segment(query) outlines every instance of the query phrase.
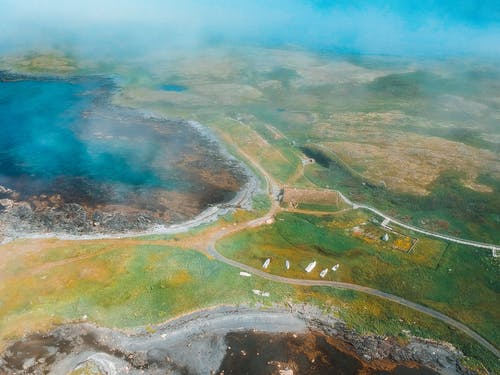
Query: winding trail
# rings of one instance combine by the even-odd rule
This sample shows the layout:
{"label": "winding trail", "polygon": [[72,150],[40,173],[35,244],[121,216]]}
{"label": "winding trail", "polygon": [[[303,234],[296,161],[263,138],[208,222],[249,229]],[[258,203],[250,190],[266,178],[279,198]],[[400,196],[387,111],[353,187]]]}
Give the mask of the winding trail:
{"label": "winding trail", "polygon": [[[277,213],[280,209],[279,203],[272,197],[278,186],[270,175],[248,154],[238,148],[239,152],[261,172],[266,181],[268,193],[271,199],[271,206],[266,214],[256,219],[227,228],[223,228],[212,235],[207,243],[206,250],[208,254],[217,260],[252,274],[276,282],[304,286],[316,286],[333,287],[339,289],[357,291],[384,299],[401,305],[437,319],[457,329],[474,340],[492,353],[500,359],[500,351],[492,344],[466,325],[435,310],[392,294],[368,287],[350,283],[334,281],[302,279],[297,279],[271,274],[232,259],[227,258],[217,251],[216,244],[222,238],[248,228],[254,228],[263,225]],[[433,233],[401,223],[385,215],[376,209],[366,206],[358,205],[352,202],[342,194],[338,192],[344,201],[355,209],[362,208],[369,210],[391,221],[408,229],[424,234],[463,244],[484,247],[491,249],[493,245],[483,244]]]}
{"label": "winding trail", "polygon": [[[493,244],[464,239],[419,228],[415,226],[404,223],[387,215],[375,208],[367,205],[359,204],[350,200],[344,195],[338,191],[337,192],[344,201],[347,204],[353,207],[353,209],[365,209],[381,217],[386,221],[386,226],[391,222],[403,228],[422,234],[429,236],[468,246],[492,250],[492,254],[496,257],[496,252],[500,251],[500,246]],[[363,175],[352,168],[334,152],[321,145],[317,145],[317,147],[326,152],[335,155],[335,158],[352,174],[363,180],[366,178]],[[313,190],[332,190],[330,189],[322,189],[314,188]]]}
{"label": "winding trail", "polygon": [[[304,286],[317,286],[332,287],[345,290],[353,290],[385,299],[399,304],[417,311],[437,319],[459,330],[493,353],[498,358],[500,358],[500,351],[489,342],[477,333],[465,325],[435,310],[391,294],[372,288],[350,283],[333,281],[302,279],[297,279],[271,274],[231,259],[225,257],[216,250],[215,245],[217,241],[224,237],[242,229],[237,227],[220,231],[213,236],[207,246],[207,251],[211,256],[217,260],[263,278],[276,282]],[[248,223],[248,227],[256,227],[263,223],[273,215],[268,213],[267,215]]]}
{"label": "winding trail", "polygon": [[351,201],[340,192],[337,191],[339,195],[344,201],[344,202],[353,207],[353,209],[364,209],[376,214],[381,217],[386,221],[386,225],[393,223],[399,226],[412,231],[418,233],[452,242],[473,247],[489,249],[489,250],[496,251],[500,250],[500,246],[492,244],[463,239],[422,229],[402,222],[389,216],[378,210],[372,207],[365,205],[355,203]]}

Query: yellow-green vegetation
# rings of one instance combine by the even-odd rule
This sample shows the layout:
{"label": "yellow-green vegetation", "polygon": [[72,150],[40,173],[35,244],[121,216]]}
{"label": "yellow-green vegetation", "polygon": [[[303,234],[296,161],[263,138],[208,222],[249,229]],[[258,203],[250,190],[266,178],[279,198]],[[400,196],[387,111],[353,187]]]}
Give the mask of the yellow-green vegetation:
{"label": "yellow-green vegetation", "polygon": [[24,56],[12,57],[5,59],[1,65],[5,65],[6,68],[15,70],[19,72],[37,74],[66,74],[75,73],[78,69],[77,64],[75,59],[69,56],[65,56],[56,51],[51,51],[53,52],[41,53],[42,54],[35,53]]}
{"label": "yellow-green vegetation", "polygon": [[326,212],[337,212],[340,208],[337,206],[319,204],[305,203],[298,203],[296,207],[297,210],[311,211]]}
{"label": "yellow-green vegetation", "polygon": [[78,368],[70,372],[68,375],[105,375],[105,373],[101,372],[95,364],[91,362],[88,362],[84,364],[79,366],[78,367]]}
{"label": "yellow-green vegetation", "polygon": [[[498,102],[498,72],[490,67],[455,63],[450,71],[446,62],[419,62],[372,57],[318,55],[306,51],[250,48],[226,50],[222,47],[184,56],[157,51],[153,60],[148,56],[133,62],[111,61],[78,63],[63,54],[34,55],[2,61],[2,65],[14,70],[35,73],[118,73],[122,89],[113,97],[113,102],[165,115],[200,121],[214,132],[234,155],[244,160],[265,185],[260,166],[281,185],[338,189],[355,201],[366,203],[420,227],[497,244],[500,239],[500,204]],[[395,335],[405,340],[408,334],[451,341],[466,353],[470,365],[479,359],[494,372],[500,372],[498,360],[481,347],[441,323],[400,306],[359,293],[328,288],[301,288],[238,275],[238,270],[211,259],[191,248],[203,249],[208,239],[203,234],[262,215],[271,205],[267,196],[256,196],[253,212],[240,211],[186,233],[170,236],[158,235],[129,240],[68,242],[27,240],[0,247],[0,336],[3,341],[31,330],[48,328],[51,324],[84,319],[115,328],[154,324],[195,309],[221,304],[306,302],[320,306],[362,332]],[[297,210],[324,211],[318,214],[278,213],[274,224],[240,232],[219,242],[216,247],[225,255],[258,268],[271,256],[270,272],[291,277],[319,279],[319,272],[327,266],[330,270],[325,279],[350,282],[383,290],[431,307],[465,323],[498,347],[500,343],[498,327],[499,260],[486,251],[418,236],[415,247],[408,243],[411,233],[391,234],[388,242],[380,241],[383,231],[362,211],[333,212],[344,207],[306,199],[298,204]],[[164,91],[162,84],[183,85],[183,92]],[[303,270],[314,258],[319,264],[310,275]],[[251,289],[270,291],[270,298],[256,296]],[[302,167],[303,153],[317,161]],[[283,265],[287,258],[293,266],[288,272]],[[335,273],[330,268],[338,263],[340,267]]]}
{"label": "yellow-green vegetation", "polygon": [[[210,259],[198,252],[165,245],[161,241],[125,240],[75,241],[27,240],[0,248],[3,258],[0,288],[0,345],[6,345],[6,340],[18,338],[25,332],[47,329],[54,324],[86,319],[104,326],[122,328],[153,325],[187,312],[220,304],[253,304],[276,305],[287,309],[290,303],[306,303],[316,305],[326,312],[341,319],[360,332],[396,336],[404,341],[412,335],[449,341],[462,350],[466,355],[481,361],[493,369],[497,368],[496,358],[473,342],[442,323],[398,305],[356,292],[320,287],[308,288],[276,283],[256,277],[241,277],[237,269]],[[270,292],[270,297],[256,296],[252,288]],[[14,272],[3,273],[15,264],[19,265]],[[72,256],[71,250],[78,250],[79,256]],[[10,252],[16,252],[15,258]]]}
{"label": "yellow-green vegetation", "polygon": [[295,172],[297,162],[293,158],[290,154],[283,154],[278,148],[274,147],[256,132],[249,127],[236,120],[231,119],[227,119],[217,123],[216,128],[224,141],[231,144],[235,145],[239,151],[244,153],[244,155],[239,155],[245,158],[252,158],[277,180],[285,183],[291,175]]}
{"label": "yellow-green vegetation", "polygon": [[[495,323],[500,317],[496,304],[498,288],[499,261],[487,251],[453,245],[446,246],[443,242],[422,238],[420,243],[409,253],[394,249],[391,244],[383,241],[367,241],[355,234],[356,229],[370,221],[370,215],[356,211],[342,214],[317,216],[294,213],[282,213],[277,216],[274,224],[239,233],[221,240],[217,247],[223,254],[260,269],[264,260],[270,257],[272,261],[267,272],[297,278],[320,278],[319,272],[338,263],[341,267],[335,272],[329,271],[324,279],[348,282],[373,287],[431,307],[467,324],[495,344],[500,343]],[[318,261],[315,270],[308,274],[303,269],[313,260]],[[286,258],[292,263],[289,271],[284,266]]]}
{"label": "yellow-green vegetation", "polygon": [[[354,227],[353,232],[352,230],[353,235],[358,237],[369,243],[379,243],[382,238],[385,243],[395,249],[406,252],[413,250],[414,246],[418,243],[418,239],[414,238],[407,234],[391,229],[391,230],[381,227],[379,223],[370,222],[362,222],[361,225]],[[387,235],[387,238],[383,238]]]}
{"label": "yellow-green vegetation", "polygon": [[435,269],[439,266],[442,257],[445,253],[445,251],[448,245],[445,242],[428,238],[423,237],[419,238],[412,251],[412,260],[417,263]]}
{"label": "yellow-green vegetation", "polygon": [[[193,250],[182,250],[145,241],[119,240],[83,243],[59,241],[53,244],[44,244],[36,241],[23,245],[24,249],[2,266],[0,293],[0,330],[3,340],[26,331],[37,330],[50,324],[63,321],[80,320],[84,316],[97,323],[113,327],[131,327],[159,322],[183,313],[217,304],[266,303],[282,300],[294,290],[290,287],[255,278],[247,279],[239,276],[237,270],[213,260]],[[272,296],[267,299],[253,295],[252,289],[268,290]],[[47,248],[35,253],[28,253],[27,248]],[[19,265],[14,272],[3,273],[15,264]],[[79,251],[80,256],[71,256],[71,249]],[[46,252],[50,254],[49,258],[58,260],[47,260]]]}

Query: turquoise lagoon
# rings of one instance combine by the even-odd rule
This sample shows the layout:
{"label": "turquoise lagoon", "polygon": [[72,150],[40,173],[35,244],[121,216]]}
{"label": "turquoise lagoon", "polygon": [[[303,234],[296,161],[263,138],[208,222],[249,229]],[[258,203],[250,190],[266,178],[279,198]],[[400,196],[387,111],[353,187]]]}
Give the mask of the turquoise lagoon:
{"label": "turquoise lagoon", "polygon": [[[219,146],[210,138],[203,135],[183,121],[172,121],[145,117],[136,111],[109,104],[109,97],[116,88],[111,80],[100,77],[83,77],[68,79],[56,79],[23,77],[0,73],[0,185],[15,191],[16,200],[28,200],[37,196],[58,195],[66,203],[74,202],[88,206],[120,204],[156,212],[172,209],[164,200],[157,200],[158,192],[164,191],[188,194],[190,200],[194,200],[198,212],[210,204],[218,203],[232,198],[241,186],[245,178],[240,167],[234,162],[222,156]],[[214,182],[221,173],[230,183],[224,186]],[[206,178],[206,171],[210,172],[213,178]]]}

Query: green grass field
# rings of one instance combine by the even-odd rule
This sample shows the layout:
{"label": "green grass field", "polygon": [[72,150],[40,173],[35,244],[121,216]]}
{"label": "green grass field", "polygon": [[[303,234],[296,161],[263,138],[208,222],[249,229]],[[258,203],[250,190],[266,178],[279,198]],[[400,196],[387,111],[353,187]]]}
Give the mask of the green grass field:
{"label": "green grass field", "polygon": [[[294,277],[319,279],[319,272],[339,262],[340,268],[335,272],[329,271],[325,279],[349,282],[376,288],[431,307],[469,325],[498,346],[500,342],[500,337],[495,323],[500,317],[496,304],[496,297],[500,289],[498,278],[500,263],[489,251],[454,245],[447,246],[441,241],[422,239],[422,243],[414,248],[410,254],[392,248],[382,241],[364,240],[353,235],[352,228],[369,220],[369,215],[358,212],[350,212],[343,215],[337,215],[317,217],[308,215],[285,213],[278,214],[275,224],[245,232],[224,239],[218,243],[218,249],[227,256],[259,268],[267,257],[271,258],[270,273]],[[313,260],[319,262],[315,270],[308,275],[304,269]],[[293,264],[290,270],[285,270],[284,263],[287,258]]]}
{"label": "green grass field", "polygon": [[[51,325],[80,320],[85,314],[88,320],[104,326],[122,328],[152,325],[191,311],[220,304],[241,304],[288,307],[290,303],[306,303],[318,306],[326,313],[336,316],[361,333],[397,336],[404,342],[409,335],[445,340],[454,344],[468,356],[465,360],[473,364],[480,361],[492,369],[499,369],[496,360],[485,350],[440,322],[398,305],[359,293],[318,287],[312,288],[291,286],[265,280],[254,276],[250,278],[241,277],[237,269],[209,259],[199,252],[144,242],[99,240],[84,243],[52,241],[46,244],[48,256],[43,253],[20,257],[22,265],[2,280],[0,291],[0,338],[2,343],[20,336],[26,331],[49,329]],[[252,288],[270,292],[270,297],[266,298],[253,294]],[[334,251],[345,252],[350,242],[345,242]],[[88,256],[83,259],[75,258],[73,251],[77,249],[80,256]],[[56,263],[64,260],[69,260],[64,264]],[[314,235],[318,240],[325,237]],[[22,246],[31,246],[28,241]]]}
{"label": "green grass field", "polygon": [[[267,303],[283,300],[293,293],[293,288],[255,278],[248,279],[239,276],[236,269],[209,259],[195,251],[178,249],[151,244],[135,245],[118,241],[97,242],[99,246],[82,246],[75,243],[48,249],[49,257],[42,254],[24,259],[24,264],[2,281],[0,288],[0,330],[3,338],[12,331],[16,332],[16,324],[20,324],[26,329],[38,329],[29,322],[36,323],[39,319],[46,322],[79,320],[86,314],[89,320],[111,327],[131,327],[159,322],[186,312],[218,304]],[[253,295],[252,288],[271,292],[271,297],[267,299]],[[90,255],[89,259],[75,259],[70,252],[76,248],[80,254]],[[47,268],[42,266],[58,259],[71,262]]]}
{"label": "green grass field", "polygon": [[333,156],[314,148],[313,157],[319,158],[321,162],[307,167],[306,172],[307,178],[318,186],[338,189],[357,202],[362,202],[373,206],[394,216],[400,217],[418,226],[425,226],[432,230],[485,242],[498,243],[500,239],[500,229],[498,213],[500,209],[500,185],[498,181],[488,181],[496,187],[493,193],[481,193],[465,188],[460,182],[460,177],[457,173],[450,171],[443,174],[433,183],[431,194],[421,197],[409,194],[399,193],[375,186],[352,174],[343,165],[336,162]]}

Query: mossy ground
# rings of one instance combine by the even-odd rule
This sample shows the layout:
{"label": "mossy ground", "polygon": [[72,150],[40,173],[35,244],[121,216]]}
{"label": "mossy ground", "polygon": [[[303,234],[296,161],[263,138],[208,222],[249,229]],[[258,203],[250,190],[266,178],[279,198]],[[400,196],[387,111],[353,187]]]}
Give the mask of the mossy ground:
{"label": "mossy ground", "polygon": [[[482,174],[477,181],[494,189],[490,194],[463,187],[460,172],[446,171],[429,188],[431,193],[424,197],[398,193],[362,182],[358,175],[364,171],[337,163],[330,155],[316,155],[317,163],[305,167],[305,176],[295,175],[300,165],[301,146],[329,140],[312,132],[324,122],[334,127],[330,140],[344,136],[346,141],[357,140],[349,131],[365,124],[365,115],[382,114],[382,119],[368,123],[379,136],[396,131],[443,138],[498,153],[498,104],[492,98],[497,97],[498,75],[494,69],[454,64],[421,62],[416,72],[412,61],[352,56],[341,62],[348,70],[339,70],[336,59],[301,51],[263,49],[239,50],[220,50],[191,58],[167,57],[164,62],[152,64],[148,57],[128,64],[121,61],[75,62],[64,55],[32,56],[3,62],[1,66],[41,74],[120,74],[122,87],[112,101],[172,117],[197,120],[210,127],[237,157],[254,160],[283,185],[296,176],[295,186],[316,186],[338,189],[357,201],[362,201],[421,226],[482,241],[499,243],[499,181],[493,176]],[[475,343],[441,323],[394,304],[357,293],[324,288],[300,288],[240,277],[237,270],[212,260],[201,253],[174,245],[220,226],[255,218],[269,207],[269,200],[257,196],[255,212],[240,212],[184,234],[172,236],[149,236],[134,240],[66,242],[25,240],[0,248],[0,332],[3,342],[30,330],[43,330],[53,324],[81,319],[83,315],[100,324],[115,327],[131,327],[159,322],[185,312],[222,303],[275,303],[283,305],[290,301],[316,304],[338,316],[360,331],[406,337],[403,329],[419,336],[448,340],[464,351],[473,366],[480,359],[494,374],[500,372],[498,360]],[[303,276],[303,269],[311,259],[319,259],[318,267],[340,263],[340,269],[326,277],[376,287],[435,308],[471,326],[498,346],[498,309],[495,304],[499,294],[498,261],[485,251],[421,238],[410,254],[389,246],[352,235],[352,227],[370,219],[364,213],[350,213],[341,217],[319,217],[296,214],[281,214],[273,225],[240,233],[221,242],[218,248],[228,255],[259,267],[266,257],[272,256],[270,272],[282,273],[284,259],[291,259],[293,267],[289,275]],[[261,96],[233,96],[222,83],[232,83],[232,88],[257,87]],[[160,93],[159,82],[182,84],[188,89],[181,93]],[[253,288],[272,292],[269,299],[252,294]],[[259,170],[248,162],[264,189],[265,183]],[[398,121],[385,120],[386,113],[396,114]],[[453,97],[461,103],[460,109],[451,106]],[[325,207],[299,207],[326,212]],[[220,91],[202,91],[210,86]],[[353,114],[363,119],[352,122]],[[432,162],[432,152],[425,156]]]}
{"label": "mossy ground", "polygon": [[[2,345],[26,332],[47,329],[56,324],[85,319],[109,327],[125,328],[152,325],[191,311],[222,304],[278,305],[288,309],[290,303],[306,303],[318,306],[327,313],[341,319],[360,332],[395,336],[404,341],[411,335],[446,340],[463,350],[466,355],[486,363],[491,368],[495,368],[495,359],[475,343],[440,322],[398,305],[359,293],[320,287],[308,288],[276,283],[253,276],[249,278],[240,276],[237,269],[208,258],[200,252],[171,246],[158,241],[132,240],[105,240],[80,242],[51,240],[49,241],[26,240],[21,244],[9,244],[9,251],[21,250],[17,257],[9,259],[2,269],[10,270],[9,274],[2,273],[0,292],[0,328]],[[270,297],[256,296],[252,288],[270,292]],[[34,253],[26,252],[30,249],[44,249]],[[337,250],[342,252],[343,244]]]}
{"label": "mossy ground", "polygon": [[[266,258],[272,258],[268,272],[296,278],[320,278],[319,273],[322,269],[330,269],[325,279],[348,282],[373,287],[431,307],[469,325],[498,346],[500,339],[495,323],[500,317],[496,308],[496,297],[499,291],[498,275],[500,264],[487,250],[476,249],[420,237],[420,243],[409,253],[401,251],[380,239],[368,239],[355,235],[353,228],[369,222],[370,216],[362,212],[353,211],[344,214],[319,217],[295,213],[282,213],[277,216],[274,224],[243,232],[224,239],[218,244],[218,248],[223,254],[259,269]],[[316,269],[309,274],[303,269],[313,260],[317,261]],[[286,270],[284,266],[286,258],[291,262],[291,270]],[[335,273],[330,268],[337,263],[341,265]]]}

